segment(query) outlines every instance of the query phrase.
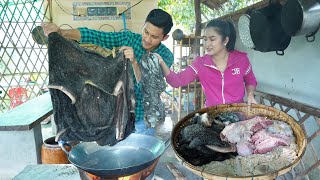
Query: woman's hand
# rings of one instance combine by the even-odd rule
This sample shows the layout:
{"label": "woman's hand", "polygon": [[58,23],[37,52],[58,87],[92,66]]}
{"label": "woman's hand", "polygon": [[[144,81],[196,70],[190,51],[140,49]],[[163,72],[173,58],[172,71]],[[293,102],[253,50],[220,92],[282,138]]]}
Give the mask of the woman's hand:
{"label": "woman's hand", "polygon": [[56,24],[47,22],[42,22],[41,25],[44,31],[44,33],[47,37],[50,33],[55,32],[59,32],[60,30],[58,26]]}
{"label": "woman's hand", "polygon": [[170,73],[170,69],[169,68],[164,61],[160,55],[156,53],[153,53],[153,55],[154,55],[158,58],[160,66],[161,66],[163,73],[164,76],[168,76]]}
{"label": "woman's hand", "polygon": [[258,104],[257,103],[255,99],[253,94],[248,94],[247,99],[248,106],[249,105],[254,104]]}
{"label": "woman's hand", "polygon": [[158,58],[159,62],[159,63],[162,67],[164,63],[165,65],[165,63],[161,56],[157,53],[151,53],[154,55]]}
{"label": "woman's hand", "polygon": [[248,85],[247,87],[246,85],[247,100],[247,104],[249,105],[253,104],[257,104],[257,103],[254,97],[254,94],[256,87],[252,85]]}

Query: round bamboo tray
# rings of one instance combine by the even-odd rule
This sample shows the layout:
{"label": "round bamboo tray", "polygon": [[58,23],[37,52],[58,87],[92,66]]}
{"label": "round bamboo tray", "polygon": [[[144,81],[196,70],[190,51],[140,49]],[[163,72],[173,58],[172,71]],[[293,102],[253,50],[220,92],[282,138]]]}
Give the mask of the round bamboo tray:
{"label": "round bamboo tray", "polygon": [[[206,179],[212,179],[216,180],[225,179],[231,180],[236,179],[246,179],[250,180],[254,179],[257,180],[274,179],[278,176],[282,175],[288,172],[297,165],[300,161],[306,149],[307,140],[304,131],[299,124],[294,118],[287,114],[275,108],[259,104],[253,104],[249,106],[243,103],[238,103],[234,104],[224,105],[219,105],[201,109],[193,112],[189,114],[180,120],[174,127],[172,133],[171,140],[174,152],[177,158],[181,161],[184,166],[196,174]],[[207,113],[213,116],[223,112],[241,112],[248,117],[253,117],[258,115],[267,117],[271,119],[283,121],[289,124],[293,131],[296,138],[296,142],[298,146],[298,158],[290,165],[278,170],[277,172],[252,176],[228,176],[228,177],[217,174],[213,174],[209,172],[205,172],[201,167],[195,166],[186,161],[177,151],[178,143],[178,136],[182,128],[189,124],[193,116],[197,113],[202,114]]]}

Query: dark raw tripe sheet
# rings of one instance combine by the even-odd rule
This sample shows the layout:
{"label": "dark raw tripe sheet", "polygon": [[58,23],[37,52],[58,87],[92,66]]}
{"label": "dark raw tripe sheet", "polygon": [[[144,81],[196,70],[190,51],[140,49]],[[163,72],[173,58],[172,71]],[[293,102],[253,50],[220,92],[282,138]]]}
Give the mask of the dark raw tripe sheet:
{"label": "dark raw tripe sheet", "polygon": [[250,119],[234,123],[231,124],[225,127],[221,134],[222,139],[236,145],[238,156],[234,158],[219,162],[218,161],[214,161],[202,166],[205,172],[227,176],[247,176],[267,174],[273,173],[292,164],[298,157],[297,150],[298,149],[292,129],[286,122],[282,121],[268,119],[264,117],[257,116]]}
{"label": "dark raw tripe sheet", "polygon": [[283,121],[273,120],[258,116],[244,120],[245,116],[241,113],[222,113],[217,116],[208,115],[207,113],[201,114],[196,113],[194,117],[190,120],[188,124],[182,128],[178,137],[178,145],[177,149],[180,155],[187,161],[193,165],[198,166],[206,172],[226,176],[246,176],[263,174],[276,172],[278,170],[291,164],[297,157],[297,146],[293,132],[290,126]]}
{"label": "dark raw tripe sheet", "polygon": [[119,53],[114,59],[112,56],[105,57],[80,47],[77,43],[67,40],[56,33],[51,33],[48,40],[49,68],[49,86],[53,106],[54,118],[57,125],[57,135],[56,140],[73,141],[96,141],[101,145],[113,145],[118,141],[128,136],[134,129],[134,120],[133,107],[131,102],[133,99],[133,86],[129,71],[126,67],[128,62],[124,58],[123,54]]}
{"label": "dark raw tripe sheet", "polygon": [[190,163],[195,166],[200,166],[211,162],[212,161],[223,161],[227,159],[233,158],[237,155],[234,151],[232,146],[228,143],[221,140],[220,137],[220,133],[223,129],[225,125],[221,122],[214,121],[207,113],[202,114],[196,113],[194,117],[190,121],[190,123],[182,128],[179,134],[178,139],[178,145],[177,149],[179,153],[185,159]]}
{"label": "dark raw tripe sheet", "polygon": [[164,111],[164,104],[160,98],[160,94],[164,91],[166,87],[166,83],[164,79],[164,76],[161,69],[158,58],[153,53],[148,53],[143,56],[139,65],[141,72],[141,77],[142,91],[144,95],[143,103],[144,107],[144,113],[145,119],[147,123],[150,127],[154,127],[160,123],[164,121],[165,116]]}

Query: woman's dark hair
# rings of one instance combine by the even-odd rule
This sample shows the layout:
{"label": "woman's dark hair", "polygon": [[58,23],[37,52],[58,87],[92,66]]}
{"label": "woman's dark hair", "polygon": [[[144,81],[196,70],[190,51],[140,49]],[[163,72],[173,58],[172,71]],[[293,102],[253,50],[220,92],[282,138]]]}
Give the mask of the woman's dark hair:
{"label": "woman's dark hair", "polygon": [[206,26],[206,30],[208,28],[215,28],[218,34],[220,34],[222,37],[223,42],[227,36],[228,38],[229,36],[229,40],[227,44],[226,45],[227,50],[230,51],[234,50],[236,39],[236,33],[235,28],[232,22],[218,19],[214,19],[214,20],[209,21]]}
{"label": "woman's dark hair", "polygon": [[158,27],[163,29],[163,33],[165,37],[170,31],[173,25],[172,19],[171,15],[170,15],[166,12],[160,9],[153,9],[148,15],[145,21],[145,22],[149,22],[154,25]]}

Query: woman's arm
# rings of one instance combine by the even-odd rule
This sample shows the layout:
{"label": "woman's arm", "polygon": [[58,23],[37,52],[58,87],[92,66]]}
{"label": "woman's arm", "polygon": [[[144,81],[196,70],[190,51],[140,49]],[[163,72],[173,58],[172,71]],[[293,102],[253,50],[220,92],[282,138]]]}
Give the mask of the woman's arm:
{"label": "woman's arm", "polygon": [[254,97],[254,94],[257,84],[256,78],[253,71],[251,63],[250,63],[248,58],[246,56],[247,60],[247,68],[246,73],[244,77],[245,84],[247,97],[247,102],[249,105],[253,103],[253,104],[257,104],[257,103]]}
{"label": "woman's arm", "polygon": [[158,58],[159,59],[159,63],[162,69],[164,75],[168,84],[175,88],[186,85],[191,82],[195,80],[197,77],[197,75],[191,67],[189,65],[184,71],[177,73],[176,73],[170,70],[169,68],[159,54],[154,53]]}
{"label": "woman's arm", "polygon": [[247,98],[247,102],[250,106],[250,104],[257,104],[257,103],[254,97],[254,94],[256,87],[257,86],[249,85],[247,86],[246,87]]}
{"label": "woman's arm", "polygon": [[170,73],[170,69],[169,68],[163,60],[162,58],[159,58],[161,56],[158,56],[159,62],[160,65],[162,69],[163,73],[165,77],[169,75]]}

